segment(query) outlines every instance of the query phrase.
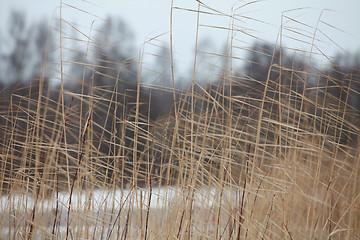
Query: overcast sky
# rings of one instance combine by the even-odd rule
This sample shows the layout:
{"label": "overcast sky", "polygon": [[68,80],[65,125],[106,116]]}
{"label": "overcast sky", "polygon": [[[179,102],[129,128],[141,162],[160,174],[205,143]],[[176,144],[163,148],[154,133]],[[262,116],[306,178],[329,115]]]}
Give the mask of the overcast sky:
{"label": "overcast sky", "polygon": [[[282,35],[281,42],[284,46],[309,51],[311,47],[312,39],[315,35],[317,40],[313,43],[321,49],[323,53],[333,55],[338,52],[354,52],[360,50],[360,0],[266,0],[247,5],[251,1],[229,0],[201,0],[209,9],[203,6],[199,10],[206,12],[215,13],[212,8],[228,16],[200,14],[200,24],[215,26],[219,28],[201,26],[199,30],[200,44],[204,43],[203,39],[208,39],[207,43],[213,46],[215,52],[222,50],[228,38],[229,32],[220,28],[226,28],[233,24],[238,30],[235,35],[233,45],[243,48],[249,47],[256,37],[274,43],[280,43],[278,36]],[[88,0],[84,1],[76,0],[63,0],[63,18],[68,21],[75,22],[83,26],[84,32],[88,31],[94,21],[94,26],[101,24],[103,19],[109,15],[124,19],[135,35],[134,44],[138,47],[148,39],[163,34],[159,39],[165,42],[169,42],[171,0]],[[173,20],[174,48],[176,52],[176,59],[180,65],[189,61],[195,48],[195,39],[197,15],[195,12],[179,9],[173,9]],[[8,22],[9,12],[13,9],[23,10],[27,15],[29,21],[44,18],[50,21],[52,17],[59,15],[60,0],[1,0],[0,7],[0,25],[3,30]],[[196,10],[199,6],[195,0],[174,0],[174,7]],[[82,10],[80,11],[65,5],[67,4]],[[228,17],[235,14],[235,21]],[[145,51],[154,51],[149,48],[145,48]],[[280,35],[281,23],[283,27]]]}

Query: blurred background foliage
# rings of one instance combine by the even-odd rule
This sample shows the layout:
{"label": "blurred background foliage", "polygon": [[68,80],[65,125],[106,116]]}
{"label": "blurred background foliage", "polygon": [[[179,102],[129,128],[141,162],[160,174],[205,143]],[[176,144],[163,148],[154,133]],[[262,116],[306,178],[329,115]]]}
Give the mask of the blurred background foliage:
{"label": "blurred background foliage", "polygon": [[[108,18],[100,29],[96,29],[92,41],[85,42],[76,37],[79,33],[71,29],[63,30],[61,43],[59,39],[60,24],[56,23],[50,28],[46,21],[29,24],[25,21],[24,13],[14,11],[10,16],[8,28],[1,37],[0,48],[0,152],[12,157],[7,160],[2,159],[2,168],[8,178],[21,167],[34,168],[37,161],[24,163],[22,159],[36,153],[26,150],[28,143],[36,140],[28,138],[28,133],[35,130],[40,112],[43,126],[37,136],[44,144],[58,134],[62,143],[68,145],[67,153],[69,158],[45,148],[41,149],[42,155],[35,154],[37,159],[46,158],[52,154],[65,161],[64,165],[76,165],[76,161],[82,153],[81,146],[84,128],[91,115],[92,129],[91,141],[94,153],[103,163],[97,166],[100,178],[104,180],[112,179],[112,170],[106,167],[114,163],[111,156],[120,155],[131,161],[135,158],[153,158],[162,163],[170,160],[158,144],[151,146],[146,136],[154,125],[175,114],[177,106],[185,115],[193,110],[200,114],[210,109],[212,104],[219,102],[227,106],[231,96],[231,112],[252,119],[258,119],[253,110],[260,107],[261,99],[278,99],[279,101],[265,101],[269,110],[268,117],[279,116],[278,110],[284,96],[292,107],[312,116],[311,120],[302,122],[329,136],[337,136],[338,144],[355,145],[358,139],[360,100],[360,57],[357,53],[351,56],[338,54],[326,68],[319,68],[304,57],[299,56],[284,48],[267,42],[256,41],[243,57],[246,63],[242,66],[229,67],[228,58],[224,58],[221,66],[217,66],[218,74],[212,76],[211,82],[207,78],[206,73],[209,69],[198,67],[205,72],[197,76],[198,85],[191,87],[191,80],[194,76],[192,72],[176,73],[181,76],[176,82],[172,82],[172,66],[169,46],[161,42],[157,42],[159,51],[155,55],[154,67],[141,77],[141,62],[135,58],[137,50],[132,44],[133,33],[123,20]],[[342,114],[339,121],[324,125],[323,109],[334,109],[334,114]],[[199,52],[199,59],[203,60],[210,56],[205,50],[210,47],[205,43],[200,46],[203,50]],[[183,100],[189,97],[186,91],[193,91],[199,96],[195,101]],[[59,121],[63,116],[66,126],[66,135],[60,130]],[[139,122],[143,124],[140,131],[132,127],[131,122]],[[204,88],[214,101],[202,101],[209,95],[204,93]],[[295,120],[298,117],[294,114],[287,117]],[[64,54],[63,61],[59,64],[60,54]],[[144,156],[144,150],[152,153]],[[309,104],[304,103],[304,96]],[[121,153],[118,146],[123,146]],[[316,116],[320,119],[317,123]]]}

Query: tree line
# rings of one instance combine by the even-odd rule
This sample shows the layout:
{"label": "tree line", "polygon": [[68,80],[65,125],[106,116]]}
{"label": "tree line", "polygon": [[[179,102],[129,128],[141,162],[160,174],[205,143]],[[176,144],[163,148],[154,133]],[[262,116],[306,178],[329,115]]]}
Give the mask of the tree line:
{"label": "tree line", "polygon": [[[152,124],[164,118],[178,114],[185,116],[195,112],[204,112],[215,104],[225,106],[217,114],[221,115],[229,112],[258,119],[257,110],[262,104],[270,111],[265,112],[263,117],[278,119],[287,111],[284,106],[295,111],[288,111],[288,119],[297,119],[299,113],[305,112],[314,117],[303,120],[303,124],[312,125],[325,133],[337,136],[342,144],[353,144],[357,139],[357,134],[350,130],[352,125],[359,126],[360,96],[360,56],[351,57],[338,55],[326,69],[318,69],[304,58],[293,55],[284,48],[276,47],[269,43],[257,42],[253,44],[246,57],[246,65],[229,70],[224,62],[223,73],[219,75],[217,81],[193,85],[188,81],[189,88],[171,89],[171,74],[156,73],[158,81],[155,85],[139,83],[139,63],[133,58],[132,33],[123,21],[108,18],[94,36],[92,42],[84,43],[89,47],[71,47],[62,73],[56,61],[59,43],[54,34],[48,31],[48,26],[42,22],[27,25],[24,15],[14,11],[9,19],[8,38],[2,40],[0,46],[0,67],[3,73],[0,77],[0,151],[3,155],[1,168],[9,178],[15,170],[24,167],[41,169],[48,156],[53,156],[60,165],[76,166],[85,154],[84,143],[91,140],[92,155],[102,161],[95,169],[103,179],[113,179],[114,169],[106,166],[114,166],[114,159],[110,156],[122,156],[126,159],[123,171],[130,171],[134,159],[143,159],[143,164],[138,168],[146,168],[146,162],[152,158],[160,164],[169,160],[161,147],[153,145],[149,141]],[[333,114],[339,114],[339,121],[335,121],[330,128],[323,129],[324,119],[324,109],[334,109]],[[159,54],[158,64],[160,71],[164,72],[172,66],[160,56],[168,54],[163,47]],[[53,141],[66,148],[65,152],[45,147]],[[72,41],[77,38],[68,34],[63,34],[63,38]],[[64,89],[61,88],[60,80],[64,80]],[[39,159],[32,161],[23,162],[23,159]],[[91,120],[91,137],[88,128]],[[218,117],[224,121],[226,125],[226,117]],[[209,96],[212,101],[204,101]]]}

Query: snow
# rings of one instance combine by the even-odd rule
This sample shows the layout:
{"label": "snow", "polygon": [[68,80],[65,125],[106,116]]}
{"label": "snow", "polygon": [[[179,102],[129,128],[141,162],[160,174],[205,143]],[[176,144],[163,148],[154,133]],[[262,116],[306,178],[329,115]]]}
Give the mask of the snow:
{"label": "snow", "polygon": [[[20,193],[5,195],[0,198],[0,212],[6,211],[6,209],[29,210],[33,209],[35,201],[38,209],[47,210],[55,210],[57,203],[59,207],[68,209],[71,199],[71,211],[80,211],[89,209],[103,211],[125,209],[129,208],[148,209],[150,199],[150,209],[166,209],[174,204],[178,204],[181,201],[186,201],[187,197],[194,196],[193,204],[203,207],[210,207],[216,203],[214,200],[217,193],[215,188],[185,189],[177,187],[161,187],[159,188],[117,189],[94,189],[90,191],[80,190],[75,190],[70,198],[70,192],[64,192],[54,193],[51,197],[44,199],[40,197],[37,201],[31,193]],[[231,196],[231,191],[226,189],[223,200],[230,200]]]}

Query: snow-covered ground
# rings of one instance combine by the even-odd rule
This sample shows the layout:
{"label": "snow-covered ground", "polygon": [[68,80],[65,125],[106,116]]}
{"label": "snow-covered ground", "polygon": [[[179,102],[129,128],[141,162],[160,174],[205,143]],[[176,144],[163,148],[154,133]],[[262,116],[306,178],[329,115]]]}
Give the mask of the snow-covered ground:
{"label": "snow-covered ground", "polygon": [[[166,186],[168,187],[125,189],[106,189],[80,190],[74,191],[70,199],[69,192],[63,192],[55,193],[46,199],[42,198],[37,198],[31,193],[14,193],[0,197],[0,238],[6,236],[24,235],[29,227],[28,223],[32,221],[31,218],[33,209],[36,209],[38,220],[35,221],[38,227],[34,235],[43,237],[44,232],[51,233],[54,221],[59,221],[56,232],[62,236],[66,233],[69,223],[68,218],[70,218],[72,231],[77,232],[77,231],[84,232],[83,228],[87,228],[87,231],[101,232],[101,237],[114,225],[115,217],[119,215],[121,219],[117,222],[121,228],[125,225],[119,221],[124,221],[128,212],[136,215],[142,212],[152,211],[152,216],[160,220],[164,216],[171,214],[178,209],[189,209],[189,203],[191,203],[191,209],[198,211],[209,211],[220,206],[221,203],[221,208],[239,203],[241,189],[211,188],[176,187]],[[102,226],[104,230],[100,230]]]}
{"label": "snow-covered ground", "polygon": [[[194,196],[194,204],[198,203],[202,206],[212,206],[214,203],[215,194],[220,194],[216,192],[216,188],[185,189],[173,187],[162,187],[158,188],[140,188],[132,190],[128,189],[117,189],[113,190],[105,189],[95,189],[91,191],[74,191],[71,198],[71,209],[77,211],[87,209],[107,210],[111,206],[115,206],[123,208],[128,208],[129,206],[137,208],[147,209],[150,199],[150,209],[164,209],[181,200],[184,200],[188,197]],[[70,201],[70,192],[60,192],[58,193],[54,193],[50,198],[36,200],[36,197],[31,193],[19,193],[1,196],[0,201],[0,212],[4,212],[10,208],[15,208],[18,210],[32,210],[36,201],[37,208],[45,210],[49,210],[54,209],[57,205],[64,208],[68,208]],[[226,190],[223,198],[224,201],[229,198],[231,194],[229,190]]]}

